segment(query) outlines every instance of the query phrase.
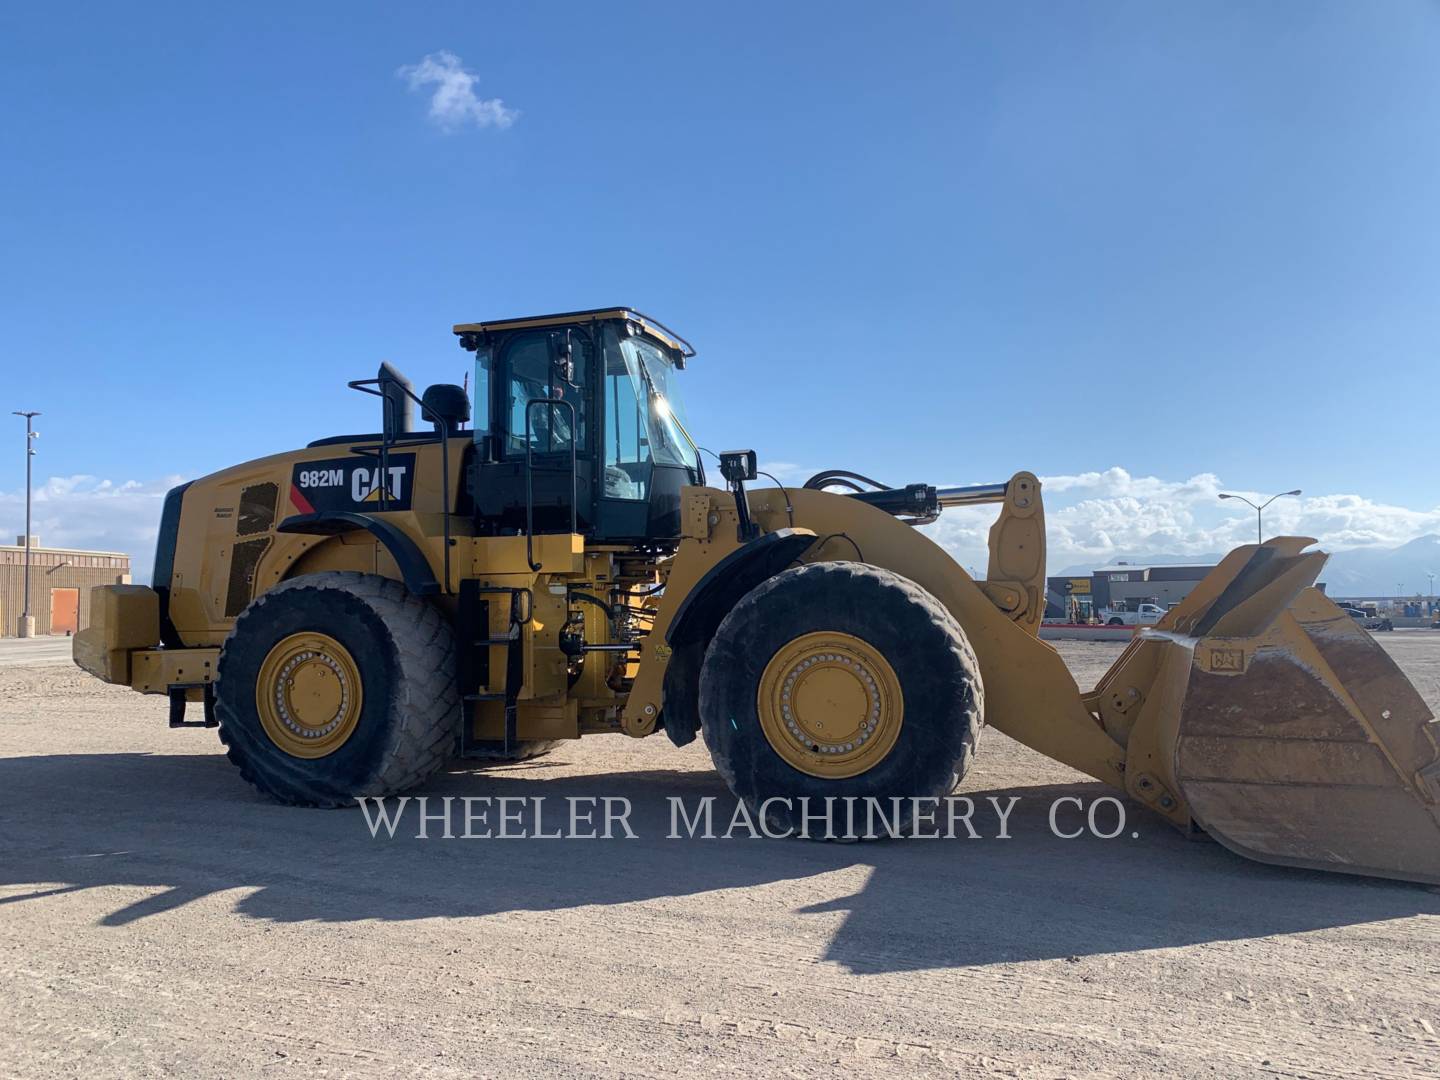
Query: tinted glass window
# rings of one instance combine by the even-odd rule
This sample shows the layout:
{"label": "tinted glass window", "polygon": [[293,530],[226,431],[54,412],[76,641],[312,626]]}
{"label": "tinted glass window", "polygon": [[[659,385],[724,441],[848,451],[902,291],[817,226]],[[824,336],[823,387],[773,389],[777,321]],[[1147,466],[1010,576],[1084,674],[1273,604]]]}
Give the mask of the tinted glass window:
{"label": "tinted glass window", "polygon": [[580,335],[572,335],[572,356],[574,363],[574,385],[566,384],[555,372],[550,331],[538,331],[512,338],[505,347],[504,365],[507,383],[508,446],[512,453],[524,454],[528,413],[531,444],[536,452],[568,450],[574,435],[570,410],[560,406],[528,407],[531,401],[558,398],[571,404],[575,410],[575,424],[579,429],[579,450],[585,450],[586,406],[583,390],[589,378],[590,346]]}
{"label": "tinted glass window", "polygon": [[612,337],[611,349],[607,349],[604,392],[606,404],[604,443],[605,462],[604,495],[608,498],[644,500],[648,495],[651,455],[644,405],[644,392]]}
{"label": "tinted glass window", "polygon": [[475,384],[473,390],[473,427],[474,437],[477,441],[491,432],[491,386],[492,354],[488,348],[481,348],[476,351],[475,372]]}

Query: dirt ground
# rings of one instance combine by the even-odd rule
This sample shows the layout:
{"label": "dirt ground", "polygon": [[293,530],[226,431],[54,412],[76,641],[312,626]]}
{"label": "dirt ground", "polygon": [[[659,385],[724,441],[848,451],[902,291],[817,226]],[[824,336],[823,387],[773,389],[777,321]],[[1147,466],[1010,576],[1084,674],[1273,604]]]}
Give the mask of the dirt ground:
{"label": "dirt ground", "polygon": [[[668,839],[670,794],[732,806],[702,747],[604,737],[569,745],[545,759],[482,772],[459,764],[427,784],[427,795],[629,797],[636,840],[414,840],[414,827],[373,840],[360,811],[292,810],[263,801],[228,766],[212,730],[167,730],[164,705],[57,666],[0,666],[0,1076],[667,1076],[1187,1076],[1432,1077],[1440,1073],[1440,893],[1423,887],[1261,866],[1178,835],[1135,807],[1120,838],[1059,840],[1047,828],[1050,803],[1066,794],[1092,800],[1107,790],[988,731],[965,791],[974,798],[1020,796],[1002,840],[993,815],[975,814],[984,838],[840,845],[800,841]],[[1440,713],[1440,635],[1421,631],[1380,636]],[[1120,647],[1059,643],[1085,686]]]}

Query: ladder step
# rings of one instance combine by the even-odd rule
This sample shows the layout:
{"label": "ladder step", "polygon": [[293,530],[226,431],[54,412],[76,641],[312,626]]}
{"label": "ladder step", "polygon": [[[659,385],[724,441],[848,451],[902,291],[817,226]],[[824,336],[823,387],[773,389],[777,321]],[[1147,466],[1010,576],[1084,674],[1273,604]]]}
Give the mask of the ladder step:
{"label": "ladder step", "polygon": [[490,638],[473,640],[472,644],[476,646],[493,646],[508,645],[514,643],[516,639],[507,637],[501,638]]}
{"label": "ladder step", "polygon": [[463,696],[463,700],[467,702],[492,701],[503,701],[507,696],[503,693],[481,693],[479,694],[468,694]]}

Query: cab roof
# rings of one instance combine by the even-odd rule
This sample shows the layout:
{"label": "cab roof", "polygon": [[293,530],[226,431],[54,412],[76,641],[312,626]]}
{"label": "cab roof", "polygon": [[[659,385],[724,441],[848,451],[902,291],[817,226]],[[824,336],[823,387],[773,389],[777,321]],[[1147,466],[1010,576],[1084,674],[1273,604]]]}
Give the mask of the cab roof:
{"label": "cab roof", "polygon": [[688,341],[655,319],[628,307],[610,307],[535,316],[470,323],[456,324],[453,328],[454,334],[497,332],[559,325],[617,320],[626,320],[637,324],[642,331],[678,352],[685,358],[694,357],[695,351]]}

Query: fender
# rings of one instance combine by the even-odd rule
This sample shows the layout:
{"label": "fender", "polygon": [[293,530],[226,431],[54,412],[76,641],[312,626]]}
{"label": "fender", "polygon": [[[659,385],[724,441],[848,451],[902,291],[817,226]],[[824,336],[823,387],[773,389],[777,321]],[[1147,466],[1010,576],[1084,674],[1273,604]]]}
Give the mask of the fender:
{"label": "fender", "polygon": [[662,726],[675,745],[684,745],[694,740],[699,729],[698,692],[699,672],[705,649],[722,620],[742,597],[766,580],[788,567],[816,542],[816,535],[808,529],[780,528],[738,547],[713,564],[684,596],[663,636],[674,652],[665,669]]}
{"label": "fender", "polygon": [[724,617],[744,595],[797,560],[816,541],[816,535],[809,529],[782,528],[765,534],[731,552],[706,571],[692,590],[685,595],[665,633],[666,641],[673,646],[697,643],[707,644]]}
{"label": "fender", "polygon": [[442,590],[424,554],[411,538],[392,524],[371,516],[351,511],[328,510],[309,514],[294,515],[285,519],[276,526],[276,532],[318,535],[333,535],[362,529],[368,531],[384,546],[399,567],[406,587],[416,596],[436,595]]}

